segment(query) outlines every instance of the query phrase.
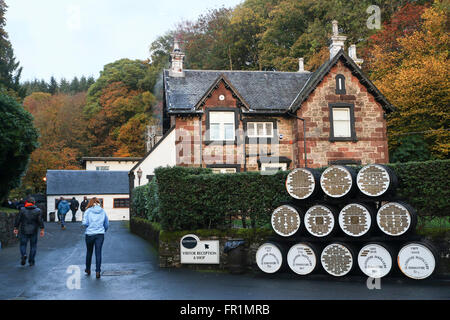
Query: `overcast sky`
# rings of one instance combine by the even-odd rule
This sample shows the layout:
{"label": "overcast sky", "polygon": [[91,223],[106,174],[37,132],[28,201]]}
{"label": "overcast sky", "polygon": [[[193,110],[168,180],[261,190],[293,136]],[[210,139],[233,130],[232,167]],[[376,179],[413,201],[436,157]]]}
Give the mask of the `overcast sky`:
{"label": "overcast sky", "polygon": [[21,81],[31,80],[36,78],[48,80],[52,76],[58,79],[64,77],[68,79],[81,75],[97,77],[105,64],[122,58],[145,59],[149,57],[149,46],[158,36],[175,27],[176,23],[185,20],[193,20],[209,9],[224,7],[233,7],[244,0],[157,0],[6,0],[9,7],[7,14],[7,30],[16,55],[23,69]]}

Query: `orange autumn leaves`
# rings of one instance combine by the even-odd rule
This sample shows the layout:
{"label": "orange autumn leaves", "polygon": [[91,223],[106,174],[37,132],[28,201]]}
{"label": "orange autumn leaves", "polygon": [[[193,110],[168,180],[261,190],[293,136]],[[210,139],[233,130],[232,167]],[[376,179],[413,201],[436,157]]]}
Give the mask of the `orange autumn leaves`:
{"label": "orange autumn leaves", "polygon": [[80,93],[73,96],[62,94],[58,94],[53,96],[47,93],[36,92],[30,95],[24,101],[24,107],[33,115],[35,128],[38,128],[40,134],[39,141],[40,147],[32,153],[28,171],[22,182],[24,186],[33,188],[38,192],[45,192],[45,184],[43,180],[48,169],[64,169],[68,170],[75,169],[80,169],[80,165],[77,160],[87,145],[83,139],[86,125],[82,112],[85,102],[85,93]]}
{"label": "orange autumn leaves", "polygon": [[388,123],[389,142],[390,148],[395,149],[399,144],[401,137],[414,132],[421,132],[434,158],[448,158],[450,149],[450,133],[449,129],[450,121],[450,81],[448,76],[450,72],[450,66],[448,58],[450,43],[448,19],[448,11],[437,3],[432,7],[425,9],[421,16],[422,22],[418,29],[410,32],[406,32],[395,40],[395,47],[389,46],[393,42],[382,42],[375,45],[372,54],[371,64],[374,83],[397,109],[389,118]]}
{"label": "orange autumn leaves", "polygon": [[98,101],[101,110],[90,118],[88,124],[88,139],[91,143],[90,153],[94,156],[118,156],[122,157],[131,156],[142,156],[145,152],[145,132],[146,126],[152,124],[151,107],[155,104],[156,100],[150,92],[138,90],[130,90],[123,82],[113,82],[103,89]]}

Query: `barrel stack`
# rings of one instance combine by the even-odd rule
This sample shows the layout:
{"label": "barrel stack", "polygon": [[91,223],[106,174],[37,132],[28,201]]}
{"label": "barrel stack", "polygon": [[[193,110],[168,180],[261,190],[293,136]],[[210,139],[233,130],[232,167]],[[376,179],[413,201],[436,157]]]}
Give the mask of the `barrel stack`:
{"label": "barrel stack", "polygon": [[286,189],[292,199],[274,210],[271,219],[271,223],[276,235],[261,246],[256,253],[256,263],[263,273],[274,273],[286,270],[302,276],[322,272],[338,277],[359,273],[373,278],[381,278],[391,274],[401,274],[413,279],[426,279],[435,272],[437,261],[437,252],[432,244],[424,240],[416,234],[417,214],[413,207],[395,195],[398,181],[394,172],[384,165],[369,164],[358,171],[350,167],[337,165],[329,167],[321,173],[317,169],[297,168],[290,172],[286,180]]}

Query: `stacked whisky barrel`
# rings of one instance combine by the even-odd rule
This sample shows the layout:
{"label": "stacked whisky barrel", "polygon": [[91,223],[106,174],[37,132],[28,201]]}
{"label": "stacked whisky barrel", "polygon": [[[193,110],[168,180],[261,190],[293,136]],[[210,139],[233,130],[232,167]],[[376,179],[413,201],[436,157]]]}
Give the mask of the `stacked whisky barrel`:
{"label": "stacked whisky barrel", "polygon": [[338,277],[360,272],[372,278],[380,278],[400,272],[411,279],[425,279],[431,276],[436,268],[437,254],[433,245],[421,239],[415,232],[417,221],[417,214],[412,206],[396,198],[397,178],[392,170],[384,165],[372,164],[364,167],[357,173],[354,169],[344,166],[331,166],[321,174],[314,169],[300,168],[294,170],[287,176],[286,189],[293,199],[274,210],[271,219],[272,226],[277,236],[270,239],[257,250],[256,257],[257,266],[265,273],[275,273],[283,269],[292,271],[299,275],[307,275],[317,272],[325,272],[333,276]]}

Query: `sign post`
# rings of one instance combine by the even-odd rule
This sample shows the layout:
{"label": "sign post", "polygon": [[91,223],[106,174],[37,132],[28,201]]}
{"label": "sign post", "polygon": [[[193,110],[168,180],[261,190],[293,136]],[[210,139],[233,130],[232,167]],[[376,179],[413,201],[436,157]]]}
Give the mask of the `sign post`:
{"label": "sign post", "polygon": [[180,256],[181,264],[220,264],[219,242],[218,240],[210,241],[202,241],[195,235],[185,235],[180,241]]}

